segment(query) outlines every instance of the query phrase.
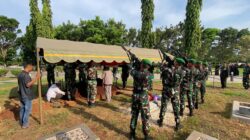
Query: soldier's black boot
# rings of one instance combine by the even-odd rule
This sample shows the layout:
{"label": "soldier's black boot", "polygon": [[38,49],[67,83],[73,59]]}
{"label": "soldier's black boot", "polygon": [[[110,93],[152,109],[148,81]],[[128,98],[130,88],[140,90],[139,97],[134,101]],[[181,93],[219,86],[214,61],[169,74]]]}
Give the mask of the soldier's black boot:
{"label": "soldier's black boot", "polygon": [[198,103],[197,101],[195,104],[195,109],[198,109],[199,108]]}
{"label": "soldier's black boot", "polygon": [[130,132],[130,140],[135,140],[136,138],[135,132]]}
{"label": "soldier's black boot", "polygon": [[184,110],[182,108],[180,111],[180,116],[181,116],[185,115],[183,114]]}
{"label": "soldier's black boot", "polygon": [[151,138],[148,134],[146,135],[144,135],[144,140],[152,140],[152,136]]}
{"label": "soldier's black boot", "polygon": [[201,100],[202,105],[203,104],[205,103],[204,98],[201,99]]}
{"label": "soldier's black boot", "polygon": [[161,119],[157,120],[157,123],[159,127],[162,127],[163,125],[163,121],[164,120]]}
{"label": "soldier's black boot", "polygon": [[189,116],[193,116],[193,109],[190,109]]}
{"label": "soldier's black boot", "polygon": [[89,102],[88,103],[88,107],[91,107],[91,104],[93,103]]}
{"label": "soldier's black boot", "polygon": [[181,123],[180,125],[180,120],[178,118],[176,121],[175,131],[177,131],[181,129],[182,127]]}

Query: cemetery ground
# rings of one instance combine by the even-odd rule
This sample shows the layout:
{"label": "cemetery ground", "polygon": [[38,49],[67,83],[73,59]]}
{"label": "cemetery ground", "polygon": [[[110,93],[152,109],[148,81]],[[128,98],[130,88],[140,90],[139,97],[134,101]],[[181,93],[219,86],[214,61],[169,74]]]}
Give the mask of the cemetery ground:
{"label": "cemetery ground", "polygon": [[[27,129],[21,129],[18,120],[18,111],[19,103],[17,98],[13,98],[16,94],[17,86],[15,78],[0,78],[0,105],[1,109],[0,118],[0,140],[31,140],[39,138],[70,127],[84,123],[102,140],[110,140],[108,139],[121,140],[128,139],[129,135],[129,130],[130,114],[122,112],[120,109],[121,106],[130,108],[132,85],[132,81],[129,81],[129,86],[126,90],[121,90],[119,95],[113,96],[112,102],[108,104],[104,101],[98,101],[96,108],[88,108],[85,99],[78,99],[73,103],[64,107],[58,108],[52,108],[49,104],[44,101],[44,125],[40,125],[38,121],[39,120],[38,103],[37,98],[33,102],[33,107],[32,114],[30,118],[30,127]],[[229,83],[227,89],[221,89],[217,81],[213,87],[213,83],[210,80],[207,84],[206,104],[200,105],[200,110],[195,110],[195,116],[186,118],[182,121],[183,129],[177,132],[174,131],[172,126],[167,126],[160,128],[154,124],[151,125],[151,136],[158,140],[183,140],[187,138],[190,133],[194,130],[198,131],[222,140],[245,140],[250,139],[250,125],[241,122],[237,120],[230,119],[232,104],[234,100],[241,101],[250,102],[250,91],[244,90],[241,83]],[[161,86],[161,82],[157,80],[154,84],[154,91],[160,94]],[[139,124],[137,127],[137,134],[138,138],[142,139],[143,135],[141,131],[141,123],[139,119]],[[43,92],[46,93],[46,83],[44,78],[43,83],[45,83],[43,87]],[[34,86],[34,92],[36,87]]]}

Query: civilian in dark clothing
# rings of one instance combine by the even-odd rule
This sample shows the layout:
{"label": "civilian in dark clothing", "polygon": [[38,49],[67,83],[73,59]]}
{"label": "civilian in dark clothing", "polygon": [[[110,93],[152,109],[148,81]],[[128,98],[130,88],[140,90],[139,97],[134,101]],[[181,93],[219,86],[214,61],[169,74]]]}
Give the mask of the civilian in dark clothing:
{"label": "civilian in dark clothing", "polygon": [[31,111],[32,105],[32,101],[34,98],[34,94],[31,89],[33,85],[40,77],[40,73],[37,73],[35,78],[33,79],[32,80],[29,74],[33,69],[33,65],[31,64],[25,64],[24,69],[18,76],[18,92],[20,95],[20,105],[21,103],[20,112],[20,123],[23,129],[24,128],[28,128],[29,124],[28,119],[29,121],[29,116]]}
{"label": "civilian in dark clothing", "polygon": [[220,72],[221,86],[222,88],[226,88],[227,86],[227,79],[229,75],[229,69],[227,65],[225,63],[221,68]]}

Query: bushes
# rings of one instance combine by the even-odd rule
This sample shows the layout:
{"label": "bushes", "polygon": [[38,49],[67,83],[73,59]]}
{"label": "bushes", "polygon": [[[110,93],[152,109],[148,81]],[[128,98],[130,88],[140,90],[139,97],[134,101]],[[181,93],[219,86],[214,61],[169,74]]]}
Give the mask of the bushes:
{"label": "bushes", "polygon": [[5,76],[8,72],[8,70],[6,69],[0,69],[0,77]]}
{"label": "bushes", "polygon": [[12,76],[13,74],[16,78],[20,72],[21,73],[22,70],[20,69],[15,69],[11,70]]}

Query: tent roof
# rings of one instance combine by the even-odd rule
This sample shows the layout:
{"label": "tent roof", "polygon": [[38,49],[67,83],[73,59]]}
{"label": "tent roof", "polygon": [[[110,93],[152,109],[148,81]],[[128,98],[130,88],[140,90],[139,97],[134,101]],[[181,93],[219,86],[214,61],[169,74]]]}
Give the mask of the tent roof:
{"label": "tent roof", "polygon": [[[112,63],[114,62],[119,63],[128,63],[130,62],[126,52],[124,51],[122,47],[113,45],[109,45],[97,44],[85,42],[77,42],[65,40],[59,40],[49,39],[38,37],[37,42],[37,48],[43,49],[44,53],[44,58],[47,62],[52,63],[57,63],[61,61],[66,61],[64,62],[72,63],[78,61],[84,62],[84,63],[92,61],[99,63],[103,62]],[[158,50],[152,49],[138,48],[134,48],[126,47],[140,59],[147,58],[154,62],[161,62],[161,58]]]}

